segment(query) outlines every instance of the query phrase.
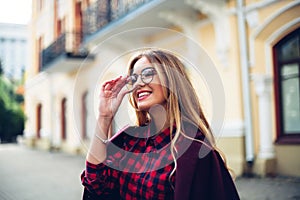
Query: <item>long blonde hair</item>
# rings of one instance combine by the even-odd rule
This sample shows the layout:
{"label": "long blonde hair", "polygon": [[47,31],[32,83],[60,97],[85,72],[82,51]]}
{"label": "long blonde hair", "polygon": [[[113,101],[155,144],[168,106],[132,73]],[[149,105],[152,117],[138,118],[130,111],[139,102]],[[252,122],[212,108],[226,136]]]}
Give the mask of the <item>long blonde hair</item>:
{"label": "long blonde hair", "polygon": [[[173,175],[177,167],[176,156],[177,151],[175,145],[180,135],[181,135],[189,139],[198,141],[211,148],[218,151],[221,155],[226,165],[226,161],[224,155],[217,149],[212,131],[202,109],[196,92],[186,72],[184,64],[174,55],[167,51],[159,49],[145,49],[139,52],[130,59],[128,66],[129,75],[132,71],[136,62],[143,57],[146,57],[151,64],[158,65],[160,66],[160,70],[158,70],[158,75],[161,81],[163,75],[166,80],[165,87],[163,88],[167,104],[166,109],[166,114],[168,117],[170,128],[170,133],[173,133],[173,125],[176,124],[176,131],[174,135],[170,134],[171,139],[171,143],[170,147],[175,166],[170,177]],[[187,122],[198,128],[205,138],[205,141],[199,140],[189,136],[183,131],[182,122]],[[131,94],[130,102],[135,109],[137,120],[137,125],[139,126],[147,124],[150,120],[147,112],[138,110],[136,103]]]}

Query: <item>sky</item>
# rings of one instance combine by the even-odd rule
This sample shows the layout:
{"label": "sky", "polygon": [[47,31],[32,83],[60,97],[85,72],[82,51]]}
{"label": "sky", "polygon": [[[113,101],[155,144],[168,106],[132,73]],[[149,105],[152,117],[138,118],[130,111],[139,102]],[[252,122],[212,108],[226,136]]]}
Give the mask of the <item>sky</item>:
{"label": "sky", "polygon": [[31,1],[33,0],[0,0],[0,23],[9,23],[22,24],[26,24],[30,21],[31,13]]}

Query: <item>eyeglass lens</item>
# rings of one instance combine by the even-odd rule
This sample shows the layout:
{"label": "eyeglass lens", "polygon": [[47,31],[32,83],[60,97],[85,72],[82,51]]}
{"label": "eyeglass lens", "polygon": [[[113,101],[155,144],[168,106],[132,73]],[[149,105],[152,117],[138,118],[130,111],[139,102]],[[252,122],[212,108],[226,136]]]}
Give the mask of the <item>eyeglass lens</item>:
{"label": "eyeglass lens", "polygon": [[152,81],[153,77],[156,73],[155,69],[152,67],[148,68],[143,69],[140,75],[136,74],[132,74],[132,75],[128,77],[127,82],[127,84],[126,84],[129,89],[132,89],[134,85],[138,80],[138,77],[141,76],[141,79],[144,84],[148,84]]}

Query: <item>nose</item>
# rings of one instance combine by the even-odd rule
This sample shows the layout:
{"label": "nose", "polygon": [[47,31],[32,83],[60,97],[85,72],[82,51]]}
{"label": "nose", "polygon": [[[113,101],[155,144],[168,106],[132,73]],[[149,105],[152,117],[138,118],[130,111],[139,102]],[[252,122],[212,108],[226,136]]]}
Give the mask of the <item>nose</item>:
{"label": "nose", "polygon": [[134,83],[134,87],[141,87],[145,85],[146,84],[142,81],[142,77],[139,75],[135,84]]}
{"label": "nose", "polygon": [[142,88],[144,85],[145,87],[145,85],[142,80],[140,76],[139,77],[138,75],[137,80],[132,86],[132,91],[135,90]]}

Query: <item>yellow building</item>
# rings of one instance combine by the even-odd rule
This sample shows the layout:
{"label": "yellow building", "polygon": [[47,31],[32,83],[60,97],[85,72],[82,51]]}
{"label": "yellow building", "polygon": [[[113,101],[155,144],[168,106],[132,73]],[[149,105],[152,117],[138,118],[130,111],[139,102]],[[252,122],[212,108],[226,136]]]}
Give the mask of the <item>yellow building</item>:
{"label": "yellow building", "polygon": [[[99,85],[102,81],[125,73],[127,61],[131,51],[144,47],[157,47],[169,50],[180,56],[188,65],[195,86],[199,92],[202,104],[210,119],[217,138],[217,143],[226,156],[230,167],[234,169],[236,174],[251,173],[262,175],[274,174],[300,176],[300,157],[296,155],[300,148],[300,0],[276,1],[272,0],[109,0],[33,0],[33,12],[31,24],[32,48],[31,67],[27,73],[25,93],[25,110],[27,117],[24,134],[28,145],[43,149],[57,149],[68,152],[85,154],[94,129],[97,113],[97,93]],[[133,121],[130,111],[125,113],[119,112],[112,128],[116,130]],[[126,101],[121,105],[127,110]]]}

